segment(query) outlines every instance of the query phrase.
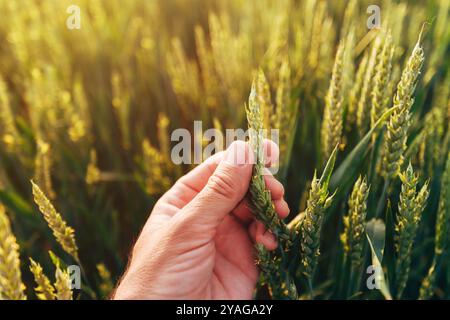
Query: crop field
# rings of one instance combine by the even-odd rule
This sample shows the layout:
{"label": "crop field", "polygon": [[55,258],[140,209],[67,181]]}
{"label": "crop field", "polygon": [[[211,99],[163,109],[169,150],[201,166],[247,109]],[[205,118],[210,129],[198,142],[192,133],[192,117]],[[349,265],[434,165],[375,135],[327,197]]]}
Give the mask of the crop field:
{"label": "crop field", "polygon": [[[275,177],[282,182],[291,213],[287,219],[279,219],[263,180],[264,160],[258,152],[247,199],[255,216],[278,238],[278,249],[269,252],[262,245],[255,245],[255,261],[261,272],[254,298],[289,299],[450,299],[450,0],[405,1],[243,0],[0,0],[0,221],[0,299],[68,300],[109,298],[126,267],[130,251],[157,199],[197,163],[174,163],[172,133],[181,127],[192,133],[192,147],[211,144],[203,134],[206,130],[251,129],[248,139],[255,151],[262,146],[261,130],[276,129],[280,154]],[[72,275],[80,273],[78,286],[72,287]],[[193,126],[198,120],[203,128],[199,135]],[[217,143],[216,152],[225,147]]]}

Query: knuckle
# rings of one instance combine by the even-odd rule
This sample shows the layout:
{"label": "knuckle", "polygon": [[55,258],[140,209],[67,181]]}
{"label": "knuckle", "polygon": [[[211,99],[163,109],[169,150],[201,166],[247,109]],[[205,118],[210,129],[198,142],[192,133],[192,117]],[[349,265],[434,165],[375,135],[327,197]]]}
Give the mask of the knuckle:
{"label": "knuckle", "polygon": [[208,188],[220,196],[229,199],[235,197],[237,185],[235,180],[234,182],[233,175],[227,170],[222,170],[211,176],[208,181]]}

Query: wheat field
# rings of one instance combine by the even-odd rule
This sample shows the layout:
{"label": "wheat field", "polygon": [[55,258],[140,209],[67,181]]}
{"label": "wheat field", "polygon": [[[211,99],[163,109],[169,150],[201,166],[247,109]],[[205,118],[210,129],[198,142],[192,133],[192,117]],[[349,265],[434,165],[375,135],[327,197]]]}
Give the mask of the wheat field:
{"label": "wheat field", "polygon": [[[258,157],[247,198],[254,213],[279,239],[279,247],[271,253],[261,246],[255,247],[255,260],[261,271],[255,298],[282,299],[450,299],[450,0],[405,1],[243,0],[127,0],[22,0],[16,1],[0,0],[0,207],[0,299],[108,299],[125,268],[131,248],[156,201],[173,183],[195,165],[175,165],[171,159],[171,132],[180,127],[192,131],[194,121],[201,120],[204,128],[229,129],[279,129],[280,157],[277,177],[284,185],[291,213],[286,221],[278,219],[262,179],[264,160]],[[80,28],[68,28],[69,6],[79,6]],[[380,26],[369,28],[369,7],[377,4],[381,14]],[[81,289],[71,287],[71,265],[80,266]],[[250,143],[256,150],[262,143],[260,135],[250,136]]]}

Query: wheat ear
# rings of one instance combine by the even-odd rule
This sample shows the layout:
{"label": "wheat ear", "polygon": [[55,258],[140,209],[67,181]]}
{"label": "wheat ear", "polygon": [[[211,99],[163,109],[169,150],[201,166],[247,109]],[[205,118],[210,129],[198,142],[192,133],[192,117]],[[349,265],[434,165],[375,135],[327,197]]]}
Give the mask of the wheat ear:
{"label": "wheat ear", "polygon": [[375,68],[374,83],[373,88],[371,94],[371,127],[373,127],[376,122],[380,117],[386,109],[388,102],[389,97],[385,96],[390,80],[392,69],[392,60],[394,52],[394,48],[391,35],[387,34],[384,38],[383,46],[377,58]]}
{"label": "wheat ear", "polygon": [[0,203],[0,300],[25,300],[26,298],[24,291],[25,287],[22,281],[20,267],[19,246],[11,229],[10,222],[6,214],[5,208]]}
{"label": "wheat ear", "polygon": [[427,275],[423,281],[420,290],[419,299],[428,299],[432,297],[435,286],[436,274],[436,268],[439,266],[440,258],[450,245],[450,239],[449,235],[450,231],[450,152],[448,152],[444,174],[442,175],[441,188],[441,193],[440,197],[436,223],[435,248],[434,258],[431,266],[428,271]]}
{"label": "wheat ear", "polygon": [[343,113],[343,99],[342,95],[343,87],[342,79],[343,71],[344,45],[342,41],[338,47],[334,64],[331,81],[326,98],[326,103],[324,111],[324,117],[322,123],[321,133],[322,151],[324,159],[328,159],[332,152],[334,147],[339,143],[341,138],[343,125],[342,119]]}
{"label": "wheat ear", "polygon": [[417,194],[416,190],[418,179],[412,168],[410,163],[407,169],[400,177],[402,185],[398,210],[397,221],[395,227],[395,243],[397,256],[396,261],[396,279],[397,297],[401,298],[404,289],[408,278],[411,261],[412,246],[416,235],[422,212],[426,204],[428,196],[428,181]]}
{"label": "wheat ear", "polygon": [[33,194],[35,203],[37,204],[46,221],[48,225],[52,231],[57,241],[67,253],[71,255],[79,263],[78,248],[75,240],[74,229],[68,226],[61,216],[56,210],[52,204],[46,196],[39,187],[31,180]]}
{"label": "wheat ear", "polygon": [[55,290],[48,277],[44,273],[42,268],[40,264],[35,262],[31,257],[30,260],[30,271],[32,272],[35,281],[37,285],[34,289],[38,299],[43,300],[56,300]]}
{"label": "wheat ear", "polygon": [[397,91],[394,97],[394,106],[396,108],[390,118],[388,125],[384,143],[382,163],[382,170],[383,174],[386,179],[394,178],[399,173],[404,160],[403,160],[408,130],[410,125],[410,109],[414,101],[413,95],[424,59],[424,55],[423,50],[420,44],[420,38],[419,38],[407,63],[397,87]]}
{"label": "wheat ear", "polygon": [[361,265],[363,257],[363,242],[365,234],[365,220],[367,212],[367,196],[368,198],[370,188],[367,184],[366,179],[360,176],[354,186],[349,201],[349,213],[343,218],[344,226],[344,231],[341,236],[341,240],[343,244],[345,255],[350,258],[352,266],[357,267]]}
{"label": "wheat ear", "polygon": [[301,262],[303,267],[303,271],[306,277],[311,280],[316,267],[318,258],[320,254],[319,246],[320,244],[320,237],[324,212],[331,204],[333,196],[329,197],[328,191],[326,187],[321,185],[320,180],[317,178],[315,173],[312,181],[304,217],[300,226],[301,244],[300,242],[301,256]]}
{"label": "wheat ear", "polygon": [[258,101],[255,80],[252,85],[248,106],[246,108],[247,119],[249,127],[250,145],[255,155],[256,159],[253,169],[253,172],[249,188],[249,205],[255,217],[263,223],[265,227],[283,240],[290,240],[290,235],[289,230],[283,221],[279,217],[275,210],[271,197],[270,191],[266,187],[264,179],[264,166],[263,143],[263,123],[261,107]]}

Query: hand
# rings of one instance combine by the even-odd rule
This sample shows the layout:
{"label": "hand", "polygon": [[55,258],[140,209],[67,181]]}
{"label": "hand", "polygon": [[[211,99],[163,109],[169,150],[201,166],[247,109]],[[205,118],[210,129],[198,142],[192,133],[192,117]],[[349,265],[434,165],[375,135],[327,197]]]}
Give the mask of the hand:
{"label": "hand", "polygon": [[[226,151],[215,154],[183,177],[157,202],[134,247],[129,266],[115,293],[114,299],[251,299],[258,279],[258,271],[254,259],[254,241],[262,244],[271,251],[277,247],[276,237],[266,230],[260,222],[255,221],[244,199],[248,189],[252,171],[253,155],[248,144],[242,141],[235,141]],[[283,218],[289,214],[289,208],[283,198],[284,192],[283,185],[268,173],[265,177],[266,186],[270,189],[277,213]],[[278,146],[267,139],[263,145],[268,167],[278,159]]]}

